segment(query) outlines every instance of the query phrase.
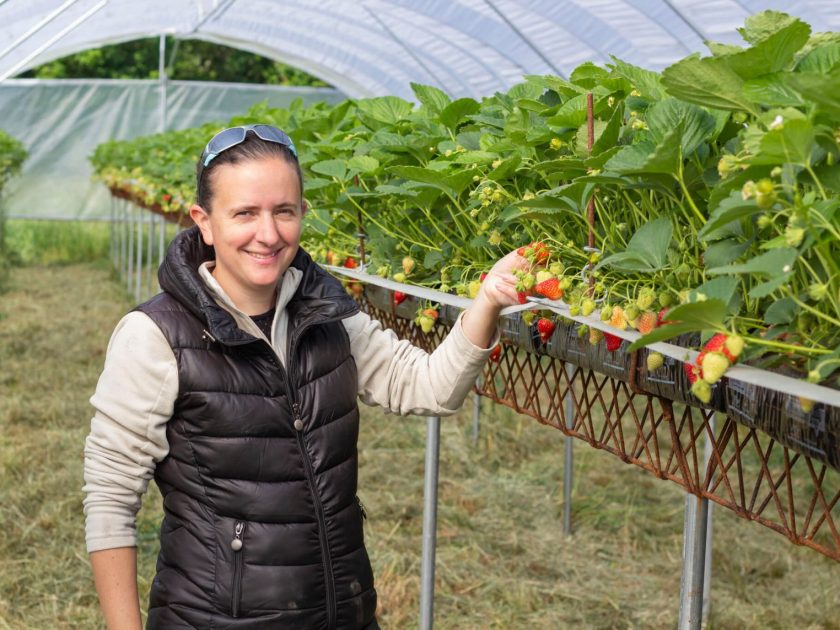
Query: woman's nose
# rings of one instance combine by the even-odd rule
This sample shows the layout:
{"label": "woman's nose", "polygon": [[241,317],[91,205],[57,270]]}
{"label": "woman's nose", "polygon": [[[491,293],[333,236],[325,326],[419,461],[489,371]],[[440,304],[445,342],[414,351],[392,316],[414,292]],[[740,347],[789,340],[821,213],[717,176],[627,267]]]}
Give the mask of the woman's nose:
{"label": "woman's nose", "polygon": [[257,228],[257,239],[262,242],[268,244],[275,244],[281,240],[281,236],[277,226],[273,212],[261,212],[259,216],[259,222]]}

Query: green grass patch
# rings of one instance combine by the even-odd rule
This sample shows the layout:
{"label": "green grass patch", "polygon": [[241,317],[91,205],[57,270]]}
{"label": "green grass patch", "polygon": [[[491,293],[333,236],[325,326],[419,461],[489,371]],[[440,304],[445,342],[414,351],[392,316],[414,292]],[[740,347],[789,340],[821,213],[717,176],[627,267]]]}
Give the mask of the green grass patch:
{"label": "green grass patch", "polygon": [[[660,480],[609,455],[576,441],[572,537],[562,533],[563,439],[559,432],[482,400],[482,429],[477,444],[472,441],[470,400],[461,413],[442,421],[435,617],[437,627],[467,629],[570,628],[673,628],[677,624],[681,566],[683,493],[675,484]],[[0,628],[103,628],[84,544],[82,505],[83,444],[92,410],[89,405],[113,326],[132,305],[103,264],[14,268],[1,306],[7,317],[0,319],[0,522]],[[711,628],[840,628],[837,612],[837,587],[840,565],[808,549],[790,545],[781,535],[715,506]],[[365,534],[380,596],[379,616],[383,629],[417,628],[419,613],[425,423],[422,418],[393,416],[363,407],[360,446],[360,496],[369,511]],[[138,518],[140,587],[143,609],[153,575],[161,510],[160,496],[153,484]]]}
{"label": "green grass patch", "polygon": [[8,219],[5,226],[6,250],[10,263],[18,265],[61,265],[81,263],[108,259],[110,244],[110,227],[107,222],[57,221]]}

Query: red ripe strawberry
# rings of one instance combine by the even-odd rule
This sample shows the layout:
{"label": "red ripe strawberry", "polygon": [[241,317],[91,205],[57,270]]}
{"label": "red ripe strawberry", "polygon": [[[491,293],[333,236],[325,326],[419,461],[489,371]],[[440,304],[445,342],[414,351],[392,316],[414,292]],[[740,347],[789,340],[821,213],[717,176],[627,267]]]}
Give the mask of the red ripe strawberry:
{"label": "red ripe strawberry", "polygon": [[548,247],[543,243],[538,241],[531,244],[531,246],[534,252],[535,260],[536,264],[544,264],[550,256],[550,252]]}
{"label": "red ripe strawberry", "polygon": [[537,329],[540,335],[541,341],[546,342],[549,340],[556,327],[555,323],[550,319],[544,318],[540,318],[537,322]]}
{"label": "red ripe strawberry", "polygon": [[439,313],[437,309],[432,308],[428,308],[423,310],[423,315],[430,317],[435,320],[439,317]]}
{"label": "red ripe strawberry", "polygon": [[683,367],[687,377],[690,383],[693,384],[700,378],[701,374],[701,370],[698,366],[688,363],[684,363]]}
{"label": "red ripe strawberry", "polygon": [[353,257],[349,256],[347,256],[344,261],[343,263],[343,267],[352,269],[357,267],[358,265],[357,261]]}
{"label": "red ripe strawberry", "polygon": [[606,341],[607,350],[611,352],[617,351],[620,347],[622,342],[622,338],[612,334],[604,332],[604,337]]}
{"label": "red ripe strawberry", "polygon": [[399,291],[395,291],[393,297],[394,304],[397,305],[401,304],[406,298],[407,300],[407,294],[403,292]]}
{"label": "red ripe strawberry", "polygon": [[537,293],[549,299],[554,300],[560,299],[564,293],[557,278],[552,278],[539,283],[533,288]]}
{"label": "red ripe strawberry", "polygon": [[483,282],[487,276],[488,275],[487,272],[482,272],[480,275],[480,282]]}
{"label": "red ripe strawberry", "polygon": [[658,312],[657,317],[657,326],[661,326],[673,323],[664,319],[665,316],[669,309],[670,308],[663,308]]}
{"label": "red ripe strawberry", "polygon": [[164,202],[167,202],[171,200],[171,195],[169,194],[163,194],[162,197],[161,197]]}
{"label": "red ripe strawberry", "polygon": [[526,304],[527,302],[527,296],[531,294],[530,293],[522,291],[518,291],[517,294],[518,302],[521,304]]}
{"label": "red ripe strawberry", "polygon": [[501,344],[496,344],[492,350],[489,356],[489,360],[497,363],[500,361],[501,353]]}
{"label": "red ripe strawberry", "polygon": [[727,336],[723,333],[717,333],[704,345],[703,350],[706,352],[721,352],[725,344]]}

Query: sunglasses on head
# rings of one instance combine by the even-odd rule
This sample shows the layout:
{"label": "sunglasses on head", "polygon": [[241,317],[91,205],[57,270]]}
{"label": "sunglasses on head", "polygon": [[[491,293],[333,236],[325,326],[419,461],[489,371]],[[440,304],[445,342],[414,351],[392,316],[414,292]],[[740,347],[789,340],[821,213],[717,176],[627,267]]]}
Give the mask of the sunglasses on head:
{"label": "sunglasses on head", "polygon": [[251,132],[263,141],[276,143],[288,148],[292,155],[297,158],[297,151],[293,142],[287,134],[274,126],[263,124],[249,124],[225,129],[215,135],[208,143],[202,153],[197,178],[199,186],[204,169],[220,154],[245,141],[247,134]]}

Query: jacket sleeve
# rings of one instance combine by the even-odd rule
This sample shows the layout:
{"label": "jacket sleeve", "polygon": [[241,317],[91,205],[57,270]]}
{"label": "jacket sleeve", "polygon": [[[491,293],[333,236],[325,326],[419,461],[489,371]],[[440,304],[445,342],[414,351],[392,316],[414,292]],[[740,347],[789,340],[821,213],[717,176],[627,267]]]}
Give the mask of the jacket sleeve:
{"label": "jacket sleeve", "polygon": [[173,353],[162,333],[153,321],[143,313],[134,312],[125,316],[118,324],[108,345],[104,368],[91,401],[95,411],[84,447],[84,505],[87,552],[136,545],[135,528],[136,515],[156,464],[167,455],[166,423],[172,414],[178,391],[177,364]]}
{"label": "jacket sleeve", "polygon": [[487,349],[478,348],[466,338],[461,328],[460,316],[444,341],[430,354],[405,340],[399,340],[394,331],[383,328],[381,323],[363,312],[343,321],[350,337],[352,354],[357,364],[360,398],[365,404],[379,406],[396,414],[437,415],[449,415],[455,413],[462,404],[490,354],[492,348],[498,341],[498,334]]}

